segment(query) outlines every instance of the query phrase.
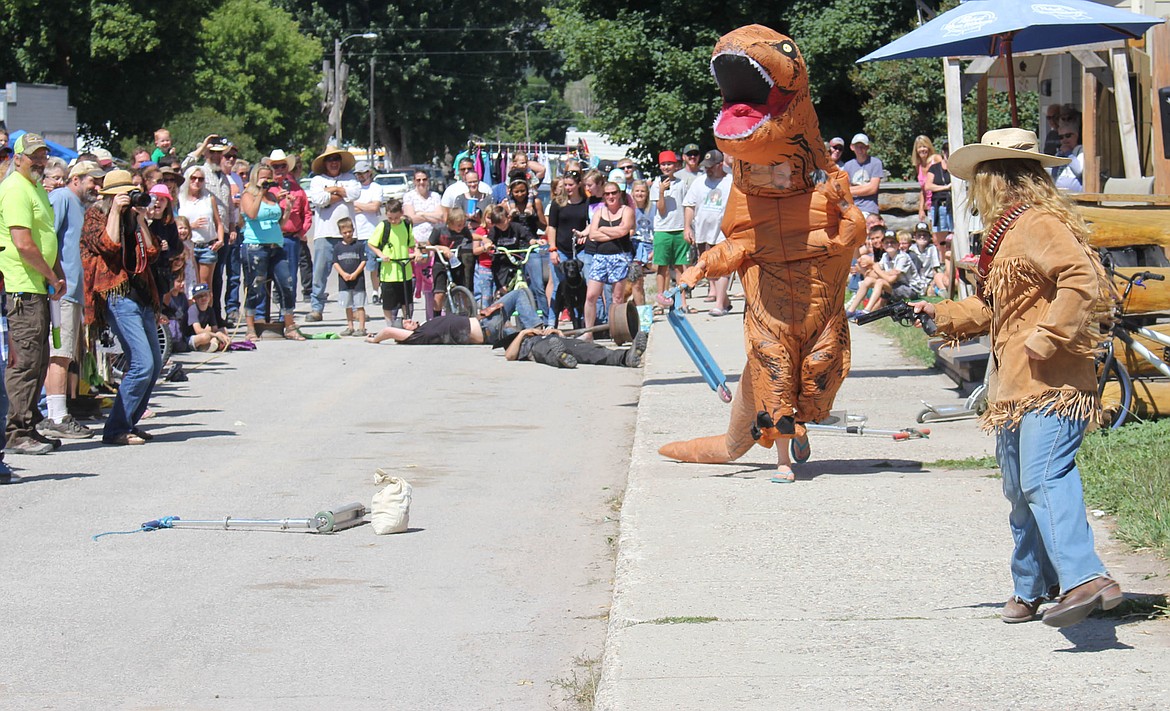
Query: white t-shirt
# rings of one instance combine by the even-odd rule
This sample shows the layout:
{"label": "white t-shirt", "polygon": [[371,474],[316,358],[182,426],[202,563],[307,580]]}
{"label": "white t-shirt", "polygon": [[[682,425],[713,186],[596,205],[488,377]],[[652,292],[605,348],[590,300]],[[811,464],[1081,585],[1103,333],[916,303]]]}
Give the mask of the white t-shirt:
{"label": "white t-shirt", "polygon": [[688,187],[686,181],[676,176],[672,181],[665,195],[666,205],[666,215],[662,216],[658,211],[657,204],[660,198],[661,181],[656,179],[650,190],[650,200],[653,206],[654,226],[654,231],[684,231],[684,216],[682,206]]}
{"label": "white t-shirt", "polygon": [[[456,206],[458,198],[465,195],[469,195],[469,190],[466,183],[459,181],[445,190],[440,202],[442,206],[449,209]],[[491,205],[492,197],[492,190],[481,182],[478,185],[479,200]]]}
{"label": "white t-shirt", "polygon": [[379,203],[379,207],[373,211],[363,211],[355,209],[354,223],[356,240],[369,240],[373,235],[375,229],[382,220],[382,211],[381,207],[384,200],[384,186],[372,181],[369,185],[363,186],[360,195],[357,199],[356,203],[364,203],[375,202]]}
{"label": "white t-shirt", "polygon": [[[309,201],[314,210],[313,232],[314,238],[323,237],[341,237],[336,223],[343,217],[355,218],[353,204],[361,194],[362,186],[352,173],[342,173],[335,178],[317,174],[311,178],[308,194]],[[329,194],[324,189],[331,186],[339,186],[345,188],[347,198],[336,203],[332,202]]]}
{"label": "white t-shirt", "polygon": [[[440,207],[441,199],[439,194],[430,190],[427,197],[423,198],[416,190],[412,189],[406,193],[402,199],[404,206],[410,205],[416,215],[423,213],[436,211]],[[422,220],[415,220],[412,228],[416,243],[428,243],[435,227],[433,223]]]}
{"label": "white t-shirt", "polygon": [[[216,240],[217,236],[212,212],[216,203],[215,199],[209,192],[205,191],[203,196],[194,200],[186,198],[180,200],[178,214],[192,222],[191,237],[192,244],[199,247],[208,246]],[[199,228],[193,227],[198,219],[206,219],[205,224]]]}
{"label": "white t-shirt", "polygon": [[727,200],[730,192],[732,179],[730,174],[725,174],[721,179],[715,179],[705,176],[693,181],[683,201],[683,207],[693,207],[695,211],[692,226],[696,243],[716,245],[725,238],[720,228]]}

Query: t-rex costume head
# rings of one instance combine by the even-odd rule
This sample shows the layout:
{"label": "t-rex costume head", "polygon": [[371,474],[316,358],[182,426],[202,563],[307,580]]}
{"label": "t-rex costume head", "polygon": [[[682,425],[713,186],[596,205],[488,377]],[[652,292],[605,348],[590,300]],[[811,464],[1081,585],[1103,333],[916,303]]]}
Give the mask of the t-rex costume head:
{"label": "t-rex costume head", "polygon": [[[726,34],[716,44],[711,62],[711,69],[724,101],[714,125],[715,140],[721,150],[737,159],[733,174],[737,185],[747,194],[776,197],[811,190],[831,164],[819,131],[819,124],[809,93],[807,68],[797,46],[790,38],[762,25],[748,25]],[[775,166],[770,177],[766,168]]]}

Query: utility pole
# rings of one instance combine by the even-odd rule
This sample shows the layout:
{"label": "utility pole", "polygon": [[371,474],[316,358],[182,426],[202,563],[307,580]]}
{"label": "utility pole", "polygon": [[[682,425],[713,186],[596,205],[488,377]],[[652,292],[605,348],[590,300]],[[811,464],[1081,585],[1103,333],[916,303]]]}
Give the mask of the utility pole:
{"label": "utility pole", "polygon": [[375,58],[372,54],[370,58],[369,113],[369,157],[372,167],[375,163],[375,120],[374,97],[375,75]]}
{"label": "utility pole", "polygon": [[345,88],[348,77],[348,66],[342,63],[342,44],[351,38],[376,39],[378,34],[371,32],[348,35],[339,39],[335,39],[334,50],[333,106],[330,115],[330,121],[333,132],[333,136],[337,146],[341,147],[342,133],[342,117],[346,95]]}

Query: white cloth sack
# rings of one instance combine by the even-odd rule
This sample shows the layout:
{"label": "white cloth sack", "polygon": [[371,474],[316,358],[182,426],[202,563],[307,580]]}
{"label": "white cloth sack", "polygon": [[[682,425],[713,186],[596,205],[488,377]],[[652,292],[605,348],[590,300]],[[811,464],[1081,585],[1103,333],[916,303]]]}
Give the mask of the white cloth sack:
{"label": "white cloth sack", "polygon": [[412,499],[412,487],[406,480],[389,475],[380,468],[375,472],[375,483],[387,485],[373,497],[371,508],[371,523],[375,533],[379,535],[403,532],[408,529],[409,510]]}

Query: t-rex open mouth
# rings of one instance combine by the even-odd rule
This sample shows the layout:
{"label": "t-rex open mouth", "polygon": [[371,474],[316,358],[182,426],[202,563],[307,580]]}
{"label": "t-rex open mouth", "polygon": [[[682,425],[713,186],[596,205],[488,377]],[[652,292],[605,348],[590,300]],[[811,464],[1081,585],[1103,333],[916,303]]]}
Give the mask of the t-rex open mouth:
{"label": "t-rex open mouth", "polygon": [[714,123],[714,133],[717,138],[736,139],[747,137],[766,121],[785,112],[796,93],[779,89],[764,67],[744,53],[725,52],[713,57],[710,67],[723,97],[723,106]]}

